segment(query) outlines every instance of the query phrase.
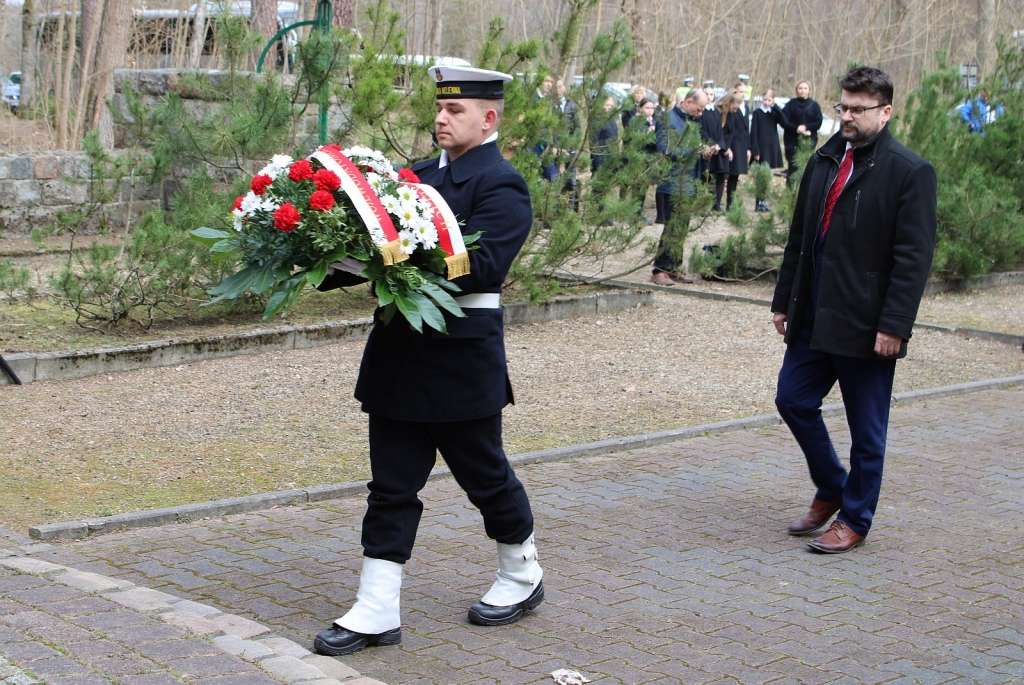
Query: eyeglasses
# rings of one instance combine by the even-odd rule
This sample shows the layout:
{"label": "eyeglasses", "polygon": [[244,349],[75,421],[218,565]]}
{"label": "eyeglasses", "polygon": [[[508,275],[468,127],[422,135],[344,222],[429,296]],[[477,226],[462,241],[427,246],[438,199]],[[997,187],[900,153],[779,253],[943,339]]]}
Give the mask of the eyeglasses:
{"label": "eyeglasses", "polygon": [[837,115],[842,116],[849,112],[853,118],[860,118],[866,111],[888,106],[884,104],[868,107],[859,106],[851,107],[844,104],[835,104],[834,109]]}

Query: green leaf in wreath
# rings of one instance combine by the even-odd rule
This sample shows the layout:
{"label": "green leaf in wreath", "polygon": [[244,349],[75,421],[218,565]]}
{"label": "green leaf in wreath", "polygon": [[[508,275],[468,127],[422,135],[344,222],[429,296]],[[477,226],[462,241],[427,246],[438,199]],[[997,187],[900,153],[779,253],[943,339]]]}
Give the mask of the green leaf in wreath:
{"label": "green leaf in wreath", "polygon": [[412,292],[409,297],[416,305],[419,314],[425,324],[443,333],[447,333],[445,320],[442,313],[428,297],[420,292]]}
{"label": "green leaf in wreath", "polygon": [[195,240],[206,245],[211,246],[220,241],[232,237],[231,233],[224,231],[207,227],[201,227],[192,231],[190,235]]}
{"label": "green leaf in wreath", "polygon": [[325,260],[320,260],[312,266],[312,268],[305,272],[305,278],[308,283],[315,288],[319,286],[323,281],[327,274],[329,262]]}
{"label": "green leaf in wreath", "polygon": [[259,267],[249,287],[252,292],[258,295],[263,293],[274,286],[281,281],[285,281],[289,274],[286,270],[285,274],[278,273],[278,267],[272,261],[268,261],[267,263]]}
{"label": "green leaf in wreath", "polygon": [[263,320],[267,321],[282,309],[285,314],[292,306],[306,284],[305,276],[301,274],[286,281],[280,282],[275,288],[268,302],[263,315]]}
{"label": "green leaf in wreath", "polygon": [[386,325],[390,324],[397,310],[395,303],[391,301],[391,303],[383,307],[382,312],[382,319],[384,324]]}
{"label": "green leaf in wreath", "polygon": [[464,245],[468,248],[479,240],[482,236],[484,232],[482,231],[478,231],[468,235],[463,235],[463,241]]}
{"label": "green leaf in wreath", "polygon": [[422,318],[418,309],[417,304],[412,298],[408,298],[404,295],[399,293],[395,293],[395,303],[398,309],[413,328],[418,332],[422,333]]}
{"label": "green leaf in wreath", "polygon": [[209,295],[218,297],[203,305],[206,306],[224,300],[231,300],[236,298],[240,294],[250,287],[257,274],[263,267],[256,265],[251,265],[224,279],[221,283],[207,291]]}
{"label": "green leaf in wreath", "polygon": [[421,285],[420,290],[431,298],[442,308],[457,317],[464,318],[466,315],[459,306],[454,298],[437,285],[430,283],[425,283]]}

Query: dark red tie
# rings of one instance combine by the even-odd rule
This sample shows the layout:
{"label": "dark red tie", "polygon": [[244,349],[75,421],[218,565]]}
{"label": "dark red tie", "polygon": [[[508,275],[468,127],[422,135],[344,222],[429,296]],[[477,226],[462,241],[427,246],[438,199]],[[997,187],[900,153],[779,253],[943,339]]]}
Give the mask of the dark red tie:
{"label": "dark red tie", "polygon": [[823,214],[821,234],[824,238],[828,230],[833,209],[851,173],[853,164],[852,154],[853,148],[848,148],[840,165],[837,176],[828,193]]}

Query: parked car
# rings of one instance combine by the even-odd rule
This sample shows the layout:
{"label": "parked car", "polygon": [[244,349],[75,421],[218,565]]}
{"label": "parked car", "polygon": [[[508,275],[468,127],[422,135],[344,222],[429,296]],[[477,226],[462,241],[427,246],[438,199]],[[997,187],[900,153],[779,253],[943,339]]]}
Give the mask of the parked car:
{"label": "parked car", "polygon": [[2,84],[2,101],[12,112],[16,112],[20,102],[20,88],[21,72],[13,72],[9,77],[0,75],[0,84]]}

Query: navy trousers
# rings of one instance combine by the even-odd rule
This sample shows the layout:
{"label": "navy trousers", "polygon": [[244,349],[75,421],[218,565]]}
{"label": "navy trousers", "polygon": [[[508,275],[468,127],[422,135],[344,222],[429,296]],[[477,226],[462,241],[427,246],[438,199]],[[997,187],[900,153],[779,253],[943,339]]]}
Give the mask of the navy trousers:
{"label": "navy trousers", "polygon": [[533,533],[533,517],[525,490],[513,471],[502,449],[501,417],[500,413],[493,416],[468,421],[429,423],[394,420],[371,414],[369,418],[369,436],[372,479],[369,483],[368,507],[363,521],[362,541],[365,556],[404,564],[411,556],[423,507],[418,495],[434,466],[439,451],[459,484],[483,516],[486,535],[500,543],[520,544]]}
{"label": "navy trousers", "polygon": [[[843,503],[838,518],[859,534],[868,535],[880,493],[891,397],[896,360],[846,357],[813,350],[809,346],[811,327],[808,323],[787,348],[778,381],[776,405],[804,453],[812,480],[817,488],[816,498],[824,500],[842,499]],[[849,474],[839,460],[820,412],[823,400],[838,380],[840,386],[851,436],[850,467]]]}

